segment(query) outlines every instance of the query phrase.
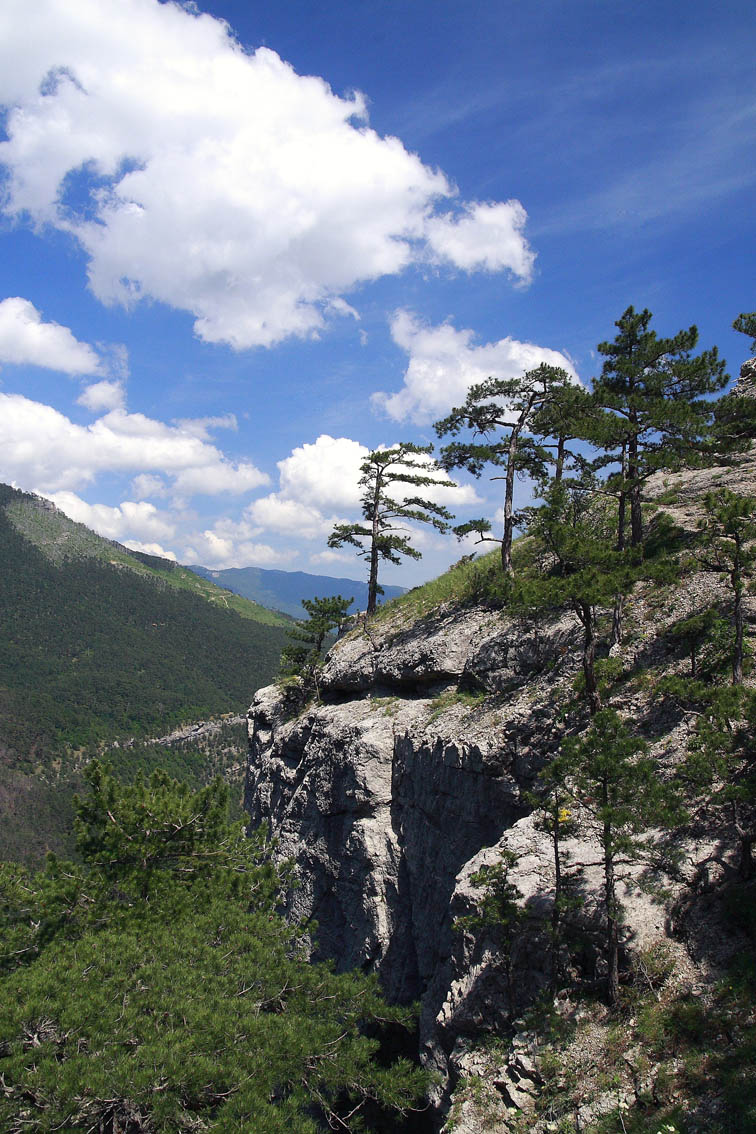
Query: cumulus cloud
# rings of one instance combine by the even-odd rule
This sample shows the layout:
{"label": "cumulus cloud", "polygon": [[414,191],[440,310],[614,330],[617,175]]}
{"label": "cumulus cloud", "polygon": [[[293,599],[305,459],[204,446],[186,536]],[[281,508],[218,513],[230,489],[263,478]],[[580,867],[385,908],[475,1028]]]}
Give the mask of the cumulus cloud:
{"label": "cumulus cloud", "polygon": [[80,404],[94,412],[122,409],[125,405],[125,393],[122,383],[117,381],[103,380],[85,388],[77,400]]}
{"label": "cumulus cloud", "polygon": [[[337,522],[359,517],[362,490],[359,483],[362,463],[370,453],[366,447],[349,438],[334,438],[324,433],[313,443],[306,443],[294,449],[290,456],[278,462],[280,477],[280,490],[252,502],[245,508],[245,518],[260,529],[286,534],[301,539],[326,539]],[[425,462],[428,475],[440,481],[438,489],[431,486],[418,489],[410,485],[394,488],[393,497],[398,500],[419,494],[452,510],[479,501],[472,485],[443,486],[449,479],[443,471],[434,467],[430,455]]]}
{"label": "cumulus cloud", "polygon": [[512,200],[503,203],[475,203],[467,206],[462,218],[449,214],[429,219],[426,229],[429,246],[436,255],[469,272],[478,269],[493,271],[508,270],[523,283],[530,282],[536,257],[523,236],[527,215],[520,201]]}
{"label": "cumulus cloud", "polygon": [[0,102],[7,110],[0,160],[7,168],[5,207],[8,213],[70,232],[87,254],[90,286],[101,302],[130,305],[147,296],[192,313],[199,338],[244,348],[317,333],[330,315],[358,315],[343,297],[358,285],[431,258],[463,269],[506,270],[525,282],[531,277],[533,257],[524,236],[525,213],[519,202],[457,204],[455,190],[443,173],[427,166],[395,137],[382,137],[368,127],[363,95],[340,97],[320,77],[299,75],[269,47],[245,53],[223,21],[178,4],[139,0],[6,0],[0,9]]}
{"label": "cumulus cloud", "polygon": [[176,562],[178,557],[171,551],[164,549],[160,544],[153,542],[146,543],[141,541],[130,539],[126,539],[122,543],[131,550],[153,555]]}
{"label": "cumulus cloud", "polygon": [[349,438],[334,438],[324,433],[313,443],[306,443],[295,448],[290,456],[278,462],[281,495],[323,509],[352,509],[359,505],[360,495],[359,482],[361,464],[370,453],[367,447]]}
{"label": "cumulus cloud", "polygon": [[279,550],[267,544],[259,543],[244,538],[245,525],[229,525],[224,536],[211,528],[190,537],[192,542],[185,547],[182,556],[183,562],[202,565],[218,569],[224,569],[254,565],[264,567],[285,566],[297,558],[298,552],[290,548]]}
{"label": "cumulus cloud", "polygon": [[374,407],[398,422],[410,421],[419,425],[426,425],[448,413],[451,408],[464,402],[469,387],[492,376],[504,379],[518,376],[542,363],[563,367],[573,378],[577,377],[569,359],[560,352],[508,337],[493,343],[475,345],[473,330],[457,330],[449,323],[433,326],[424,325],[411,311],[399,310],[391,320],[391,333],[395,343],[409,355],[403,388],[395,393],[377,392],[372,399]]}
{"label": "cumulus cloud", "polygon": [[151,474],[139,474],[131,481],[131,491],[137,500],[141,500],[152,497],[166,497],[171,494],[166,483],[162,477]]}
{"label": "cumulus cloud", "polygon": [[155,506],[146,502],[125,501],[116,506],[88,503],[70,490],[56,493],[48,494],[49,499],[74,521],[84,524],[106,538],[116,540],[127,537],[131,540],[170,540],[176,535],[176,525],[167,514],[161,514]]}
{"label": "cumulus cloud", "polygon": [[29,300],[17,296],[7,298],[0,302],[0,362],[21,365],[32,365],[72,375],[97,375],[103,372],[102,363],[96,352],[88,344],[79,342],[68,328],[53,322],[44,322],[40,313]]}
{"label": "cumulus cloud", "polygon": [[262,529],[273,531],[297,538],[314,539],[319,537],[327,538],[336,518],[324,514],[318,509],[280,494],[272,494],[251,503],[245,510],[245,514],[251,521]]}
{"label": "cumulus cloud", "polygon": [[0,394],[0,480],[13,480],[46,494],[74,490],[94,481],[99,474],[112,472],[158,475],[170,478],[175,491],[182,494],[242,493],[267,483],[269,478],[252,464],[231,462],[214,446],[175,425],[169,425],[119,408],[110,411],[87,426],[78,425],[52,407],[15,394]]}

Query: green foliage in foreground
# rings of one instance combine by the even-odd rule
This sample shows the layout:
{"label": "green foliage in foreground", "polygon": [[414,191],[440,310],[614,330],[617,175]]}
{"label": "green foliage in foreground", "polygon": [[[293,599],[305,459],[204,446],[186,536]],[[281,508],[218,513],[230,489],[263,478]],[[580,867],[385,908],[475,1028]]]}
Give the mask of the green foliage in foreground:
{"label": "green foliage in foreground", "polygon": [[31,877],[16,865],[0,867],[0,1064],[0,1128],[7,1132],[121,1130],[132,1132],[245,1131],[267,1134],[315,1131],[330,1121],[347,1130],[381,1129],[367,1124],[363,1114],[393,1114],[394,1120],[421,1097],[425,1077],[403,1061],[378,1060],[380,1029],[388,1023],[408,1023],[406,1011],[385,1006],[374,981],[359,974],[335,975],[328,967],[305,962],[298,928],[287,925],[274,911],[281,881],[260,838],[249,840],[226,820],[227,791],[220,781],[195,793],[161,773],[123,788],[97,762],[88,769],[89,795],[77,803],[77,838],[84,865],[77,868],[51,859],[45,872]]}

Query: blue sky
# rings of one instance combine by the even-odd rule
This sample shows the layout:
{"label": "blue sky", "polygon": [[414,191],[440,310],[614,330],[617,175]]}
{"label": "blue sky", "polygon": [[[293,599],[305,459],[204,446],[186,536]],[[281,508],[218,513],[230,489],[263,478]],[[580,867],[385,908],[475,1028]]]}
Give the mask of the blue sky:
{"label": "blue sky", "polygon": [[[359,462],[369,449],[401,440],[434,441],[433,425],[481,377],[514,375],[542,360],[563,364],[588,385],[597,370],[596,343],[614,336],[614,322],[629,304],[650,308],[660,335],[697,324],[702,348],[718,344],[735,377],[749,344],[730,328],[736,314],[756,307],[753,282],[756,95],[753,3],[585,0],[467,3],[448,0],[169,4],[149,0],[2,0],[0,18],[0,479],[49,496],[73,517],[124,543],[212,567],[269,566],[360,576],[358,560],[325,545],[332,524],[357,517]],[[409,585],[436,573],[462,553],[455,540],[420,530],[423,561],[386,573],[386,581]],[[497,513],[497,486],[482,479],[437,495],[462,518]]]}

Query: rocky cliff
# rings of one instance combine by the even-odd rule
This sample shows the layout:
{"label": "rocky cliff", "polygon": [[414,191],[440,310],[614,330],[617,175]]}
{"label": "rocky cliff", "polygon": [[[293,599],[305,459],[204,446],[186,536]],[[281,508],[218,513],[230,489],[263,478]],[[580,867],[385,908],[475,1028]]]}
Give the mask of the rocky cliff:
{"label": "rocky cliff", "polygon": [[493,846],[527,811],[522,792],[531,782],[538,762],[553,745],[553,723],[563,682],[576,671],[572,645],[577,633],[567,618],[536,638],[503,621],[500,614],[479,606],[438,613],[406,629],[389,619],[366,634],[357,630],[331,650],[320,689],[323,703],[296,713],[296,690],[263,689],[250,710],[250,762],[246,803],[254,825],[267,821],[279,840],[282,854],[295,858],[301,886],[290,897],[293,914],[317,919],[319,948],[343,967],[376,967],[392,1000],[423,999],[423,1042],[433,1064],[445,1072],[446,1052],[439,1049],[436,1025],[453,983],[451,912],[453,897],[480,848]]}
{"label": "rocky cliff", "polygon": [[[245,802],[254,826],[265,823],[279,840],[280,854],[295,859],[299,885],[287,898],[292,915],[316,920],[318,949],[343,968],[377,969],[390,999],[421,1002],[420,1042],[423,1061],[438,1074],[434,1102],[443,1115],[456,1084],[478,1076],[490,1094],[487,1120],[467,1115],[465,1097],[458,1092],[455,1130],[505,1130],[509,1114],[527,1106],[540,1080],[524,1024],[507,1056],[483,1067],[473,1041],[482,1028],[503,1033],[549,983],[547,925],[555,885],[549,837],[534,822],[525,796],[540,769],[558,747],[565,727],[559,711],[575,696],[573,686],[580,669],[580,627],[569,612],[524,622],[480,600],[425,605],[420,591],[352,631],[329,652],[316,701],[303,706],[297,685],[260,690],[249,712],[250,755]],[[678,761],[692,726],[691,718],[653,697],[654,675],[684,671],[688,656],[667,632],[674,622],[726,596],[723,581],[714,572],[694,571],[678,587],[638,586],[628,605],[611,704],[638,726],[664,767]],[[664,879],[666,905],[637,888],[640,868],[628,874],[623,891],[635,951],[666,941],[679,978],[694,989],[705,979],[712,957],[680,932],[670,941],[673,901],[695,877],[720,870],[709,830],[686,832],[682,865]],[[527,913],[527,926],[514,950],[512,991],[492,944],[454,931],[454,919],[470,910],[475,870],[496,860],[505,847],[518,856],[513,875]],[[703,491],[722,484],[742,491],[756,491],[756,464],[751,455],[732,467],[656,479],[655,490],[678,526],[695,528]],[[581,864],[587,920],[600,898],[601,879],[595,846],[574,837],[566,846],[571,862]],[[585,974],[602,962],[589,943],[580,961]],[[602,1110],[594,1098],[583,1119]]]}

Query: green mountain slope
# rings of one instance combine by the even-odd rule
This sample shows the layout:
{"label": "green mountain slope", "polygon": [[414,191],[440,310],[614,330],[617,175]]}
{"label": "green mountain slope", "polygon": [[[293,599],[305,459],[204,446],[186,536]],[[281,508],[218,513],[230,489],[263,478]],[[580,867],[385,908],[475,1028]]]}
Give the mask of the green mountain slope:
{"label": "green mountain slope", "polygon": [[167,559],[132,551],[115,542],[104,539],[83,525],[71,520],[44,499],[0,486],[0,504],[8,520],[20,535],[43,553],[46,559],[58,565],[71,558],[89,558],[127,569],[153,582],[178,590],[191,592],[222,609],[235,611],[243,617],[269,625],[286,626],[286,620],[277,612],[213,582],[209,576],[204,577]]}
{"label": "green mountain slope", "polygon": [[[178,724],[244,711],[254,690],[270,681],[277,667],[288,621],[160,559],[135,554],[92,533],[36,498],[0,485],[0,856],[19,852],[27,838],[41,850],[56,843],[65,819],[55,820],[63,787],[90,754],[124,739],[163,736]],[[118,763],[127,775],[129,761],[122,748]]]}

